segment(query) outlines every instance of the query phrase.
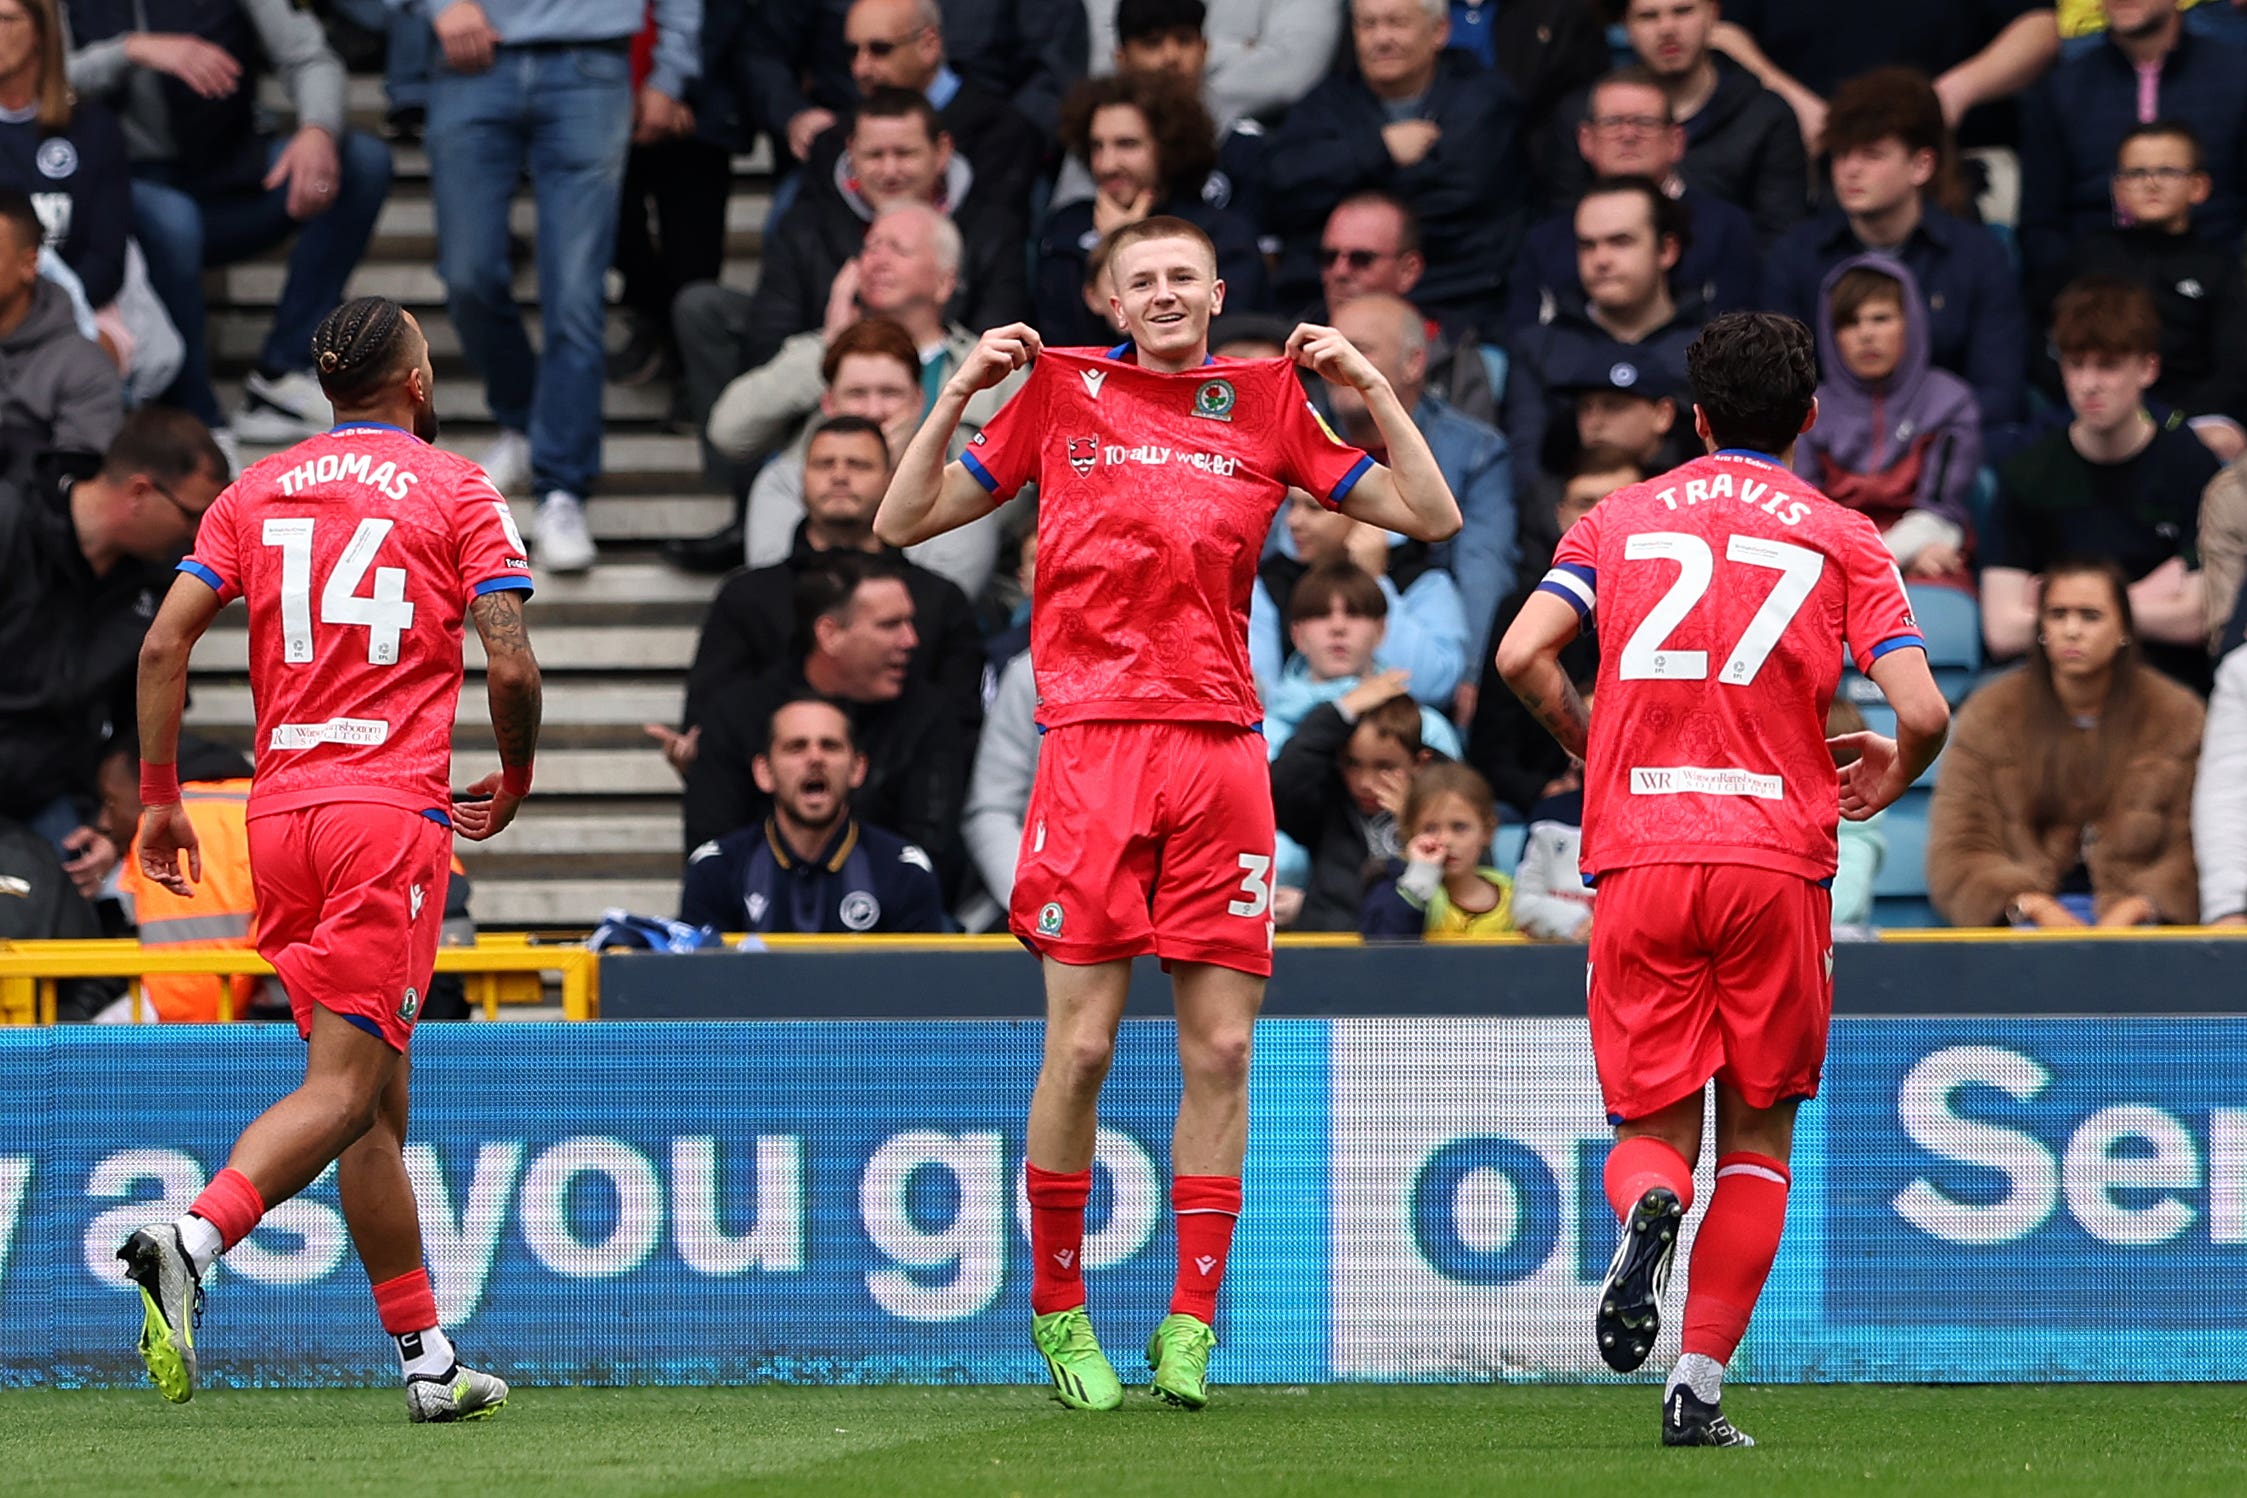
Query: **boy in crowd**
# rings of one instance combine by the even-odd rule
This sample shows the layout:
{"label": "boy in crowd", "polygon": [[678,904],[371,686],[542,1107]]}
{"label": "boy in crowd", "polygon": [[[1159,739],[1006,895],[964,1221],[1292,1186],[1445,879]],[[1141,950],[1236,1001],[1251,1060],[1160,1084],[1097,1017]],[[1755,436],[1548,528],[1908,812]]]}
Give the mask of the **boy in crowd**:
{"label": "boy in crowd", "polygon": [[2071,285],[2057,299],[2051,327],[2073,420],[2000,466],[1997,510],[1980,544],[1982,625],[1989,654],[2000,662],[2025,654],[2038,625],[2038,575],[2055,560],[2077,556],[2113,560],[2130,580],[2129,603],[2144,661],[2199,692],[2210,686],[2210,663],[2205,649],[2206,599],[2194,545],[2203,493],[2220,468],[2212,454],[2186,430],[2177,412],[2161,420],[2147,410],[2145,395],[2160,375],[2160,323],[2151,295],[2133,280],[2093,275]]}
{"label": "boy in crowd", "polygon": [[1338,698],[1310,710],[1271,767],[1275,817],[1280,834],[1311,850],[1306,877],[1299,890],[1284,885],[1274,905],[1284,924],[1307,931],[1354,931],[1369,876],[1400,855],[1399,820],[1404,812],[1414,770],[1434,757],[1421,738],[1426,718],[1408,694],[1400,671],[1369,676]]}
{"label": "boy in crowd", "polygon": [[[2200,141],[2187,124],[2159,120],[2130,130],[2119,145],[2112,185],[2116,224],[2077,241],[2062,273],[2037,288],[2039,306],[2049,310],[2059,288],[2088,274],[2112,274],[2139,281],[2151,292],[2160,322],[2160,370],[2150,392],[2155,400],[2184,412],[2195,435],[2222,461],[2229,462],[2247,450],[2247,292],[2237,257],[2199,236],[2193,218],[2213,190]],[[2064,393],[2057,363],[2045,358],[2039,377],[2056,398]]]}
{"label": "boy in crowd", "polygon": [[1981,459],[1980,415],[1972,389],[1960,378],[1932,366],[1926,308],[1910,272],[1892,258],[1867,255],[1843,262],[1827,275],[1819,325],[1818,420],[1796,445],[1795,468],[1831,498],[1872,518],[1899,567],[1913,578],[1968,580],[1965,558],[1967,504]]}

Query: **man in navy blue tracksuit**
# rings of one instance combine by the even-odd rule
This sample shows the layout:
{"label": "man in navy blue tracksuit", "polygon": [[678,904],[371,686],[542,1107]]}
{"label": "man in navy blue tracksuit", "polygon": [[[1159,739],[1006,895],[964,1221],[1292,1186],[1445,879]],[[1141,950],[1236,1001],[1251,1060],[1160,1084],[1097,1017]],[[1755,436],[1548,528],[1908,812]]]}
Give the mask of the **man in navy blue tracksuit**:
{"label": "man in navy blue tracksuit", "polygon": [[772,813],[762,821],[700,846],[688,858],[679,919],[690,925],[762,933],[938,932],[944,929],[942,898],[932,861],[922,849],[885,830],[862,824],[850,815],[850,794],[866,777],[866,761],[855,745],[849,718],[839,706],[814,695],[784,703],[771,718],[769,741],[751,764],[758,787],[772,798]]}

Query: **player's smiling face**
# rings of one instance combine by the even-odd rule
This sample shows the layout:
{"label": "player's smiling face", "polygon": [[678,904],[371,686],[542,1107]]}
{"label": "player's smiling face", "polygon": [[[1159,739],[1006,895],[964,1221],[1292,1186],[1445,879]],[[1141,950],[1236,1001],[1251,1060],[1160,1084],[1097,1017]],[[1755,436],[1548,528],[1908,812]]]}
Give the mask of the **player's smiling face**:
{"label": "player's smiling face", "polygon": [[1113,259],[1116,286],[1115,308],[1148,368],[1184,369],[1200,363],[1205,356],[1210,319],[1223,308],[1224,283],[1216,277],[1212,257],[1202,245],[1185,238],[1147,239],[1126,245]]}

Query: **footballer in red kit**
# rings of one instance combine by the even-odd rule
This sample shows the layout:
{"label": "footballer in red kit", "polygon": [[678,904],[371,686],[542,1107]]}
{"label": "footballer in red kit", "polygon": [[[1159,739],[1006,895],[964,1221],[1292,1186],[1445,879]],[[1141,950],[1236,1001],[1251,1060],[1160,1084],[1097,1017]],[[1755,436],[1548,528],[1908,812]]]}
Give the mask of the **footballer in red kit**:
{"label": "footballer in red kit", "polygon": [[[223,606],[247,601],[256,767],[247,812],[258,948],[280,976],[307,1047],[306,1082],[245,1129],[226,1165],[178,1220],[138,1230],[119,1253],[143,1297],[142,1353],[159,1390],[175,1402],[193,1397],[193,1333],[203,1274],[261,1218],[336,1162],[344,1217],[369,1276],[381,1321],[396,1341],[413,1421],[480,1418],[506,1399],[504,1382],[460,1365],[438,1322],[401,1150],[408,1110],[408,1044],[433,972],[454,834],[482,840],[506,827],[529,787],[541,692],[520,609],[532,583],[524,547],[504,500],[476,464],[434,448],[433,374],[419,326],[392,301],[368,297],[345,304],[320,325],[312,352],[339,419],[333,430],[252,466],[213,503],[144,644],[138,690],[143,770],[142,871],[174,893],[191,899],[200,868],[196,836],[181,807],[174,763],[190,650]],[[449,788],[465,621],[472,616],[485,648],[502,770],[458,798]]]}
{"label": "footballer in red kit", "polygon": [[[1795,438],[1815,420],[1816,365],[1809,331],[1794,320],[1756,312],[1715,318],[1688,350],[1697,429],[1711,454],[1605,498],[1561,540],[1552,568],[1505,634],[1497,662],[1510,687],[1585,767],[1582,870],[1600,889],[1586,984],[1595,1062],[1616,1138],[1604,1184],[1623,1231],[1594,1315],[1595,1346],[1612,1368],[1630,1372],[1648,1357],[1701,1143],[1706,1088],[1715,1084],[1716,1183],[1695,1244],[1679,1360],[1664,1392],[1662,1438],[1666,1445],[1752,1445],[1719,1408],[1722,1379],[1776,1254],[1785,1213],[1794,1112],[1819,1086],[1831,1009],[1831,890],[1840,816],[1863,820],[1895,800],[1939,752],[1949,721],[1898,571],[1870,520],[1823,497],[1789,469]],[[1897,710],[1898,736],[1824,734],[1845,653]],[[1603,635],[1595,713],[1588,713],[1557,658],[1581,628]]]}
{"label": "footballer in red kit", "polygon": [[[1047,991],[1046,1051],[1029,1115],[1026,1191],[1031,1211],[1033,1335],[1062,1404],[1087,1411],[1116,1408],[1122,1388],[1091,1327],[1080,1261],[1100,1093],[1136,956],[1158,956],[1174,980],[1183,1089],[1171,1160],[1179,1269],[1170,1310],[1148,1347],[1152,1392],[1185,1409],[1204,1406],[1219,1287],[1241,1201],[1250,1041],[1271,964],[1274,822],[1259,700],[1246,649],[1248,613],[1260,548],[1291,485],[1378,527],[1437,542],[1458,530],[1458,508],[1423,440],[1385,380],[1333,329],[1299,326],[1283,358],[1221,362],[1208,357],[1208,325],[1225,297],[1208,236],[1182,220],[1157,216],[1112,235],[1113,308],[1130,337],[1114,349],[1049,349],[1023,324],[989,331],[952,377],[895,472],[875,524],[885,543],[908,546],[979,518],[1032,482],[1039,494],[1031,647],[1044,734],[1010,910],[1013,932],[1042,959]],[[1308,404],[1299,367],[1362,390],[1390,448],[1387,467],[1339,439]],[[967,399],[1028,362],[1030,379],[955,463],[943,457]]]}

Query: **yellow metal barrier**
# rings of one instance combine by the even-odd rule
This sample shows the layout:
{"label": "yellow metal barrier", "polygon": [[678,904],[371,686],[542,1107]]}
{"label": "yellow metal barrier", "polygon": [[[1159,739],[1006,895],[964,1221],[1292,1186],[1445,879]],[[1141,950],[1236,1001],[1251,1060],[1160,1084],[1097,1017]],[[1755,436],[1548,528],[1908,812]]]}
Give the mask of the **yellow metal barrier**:
{"label": "yellow metal barrier", "polygon": [[[209,975],[218,980],[233,975],[271,975],[273,968],[249,948],[149,948],[130,940],[0,942],[0,1024],[19,1025],[54,1023],[57,980],[93,977],[135,978],[155,974]],[[435,970],[466,975],[470,1000],[482,1008],[487,1019],[495,1019],[501,1002],[536,1001],[544,972],[559,974],[564,1018],[575,1021],[598,1018],[598,955],[578,945],[536,945],[525,935],[480,934],[474,945],[439,947]],[[232,989],[221,980],[218,985],[220,1019],[232,1019]],[[135,987],[136,1020],[142,998]]]}

